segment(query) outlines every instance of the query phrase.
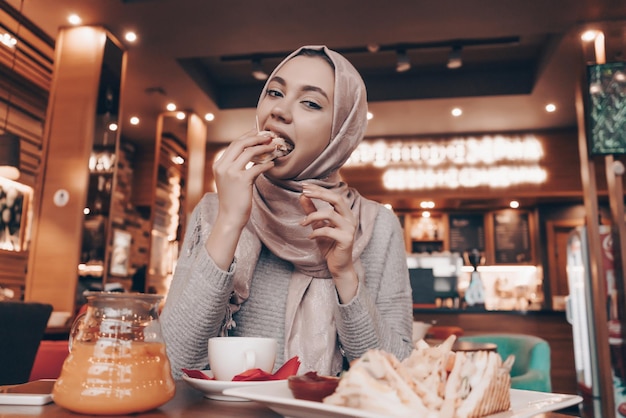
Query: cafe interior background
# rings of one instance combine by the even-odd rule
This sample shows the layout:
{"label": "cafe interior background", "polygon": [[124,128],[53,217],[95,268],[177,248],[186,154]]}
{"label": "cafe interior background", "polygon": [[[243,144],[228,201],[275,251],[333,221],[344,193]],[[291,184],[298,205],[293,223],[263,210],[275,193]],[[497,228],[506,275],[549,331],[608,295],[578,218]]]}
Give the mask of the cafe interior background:
{"label": "cafe interior background", "polygon": [[[69,320],[80,306],[84,289],[135,290],[166,294],[184,234],[186,220],[203,193],[214,190],[211,163],[230,141],[254,127],[254,107],[267,74],[289,52],[305,44],[324,44],[345,54],[361,73],[367,86],[371,117],[364,141],[341,172],[345,179],[367,197],[391,206],[404,226],[408,265],[430,270],[437,292],[426,305],[438,308],[460,309],[473,268],[463,254],[476,247],[488,311],[563,311],[568,290],[565,255],[568,233],[576,227],[594,222],[615,225],[619,208],[623,225],[623,188],[619,174],[622,155],[591,155],[586,115],[591,97],[587,65],[624,61],[626,4],[599,0],[509,1],[321,1],[311,2],[241,0],[219,5],[200,0],[12,0],[0,2],[0,141],[0,158],[15,157],[15,143],[19,143],[19,176],[0,176],[0,202],[3,206],[0,234],[0,288],[2,297],[50,303]],[[623,72],[617,84],[624,99]],[[581,37],[588,30],[595,30],[587,40]]]}

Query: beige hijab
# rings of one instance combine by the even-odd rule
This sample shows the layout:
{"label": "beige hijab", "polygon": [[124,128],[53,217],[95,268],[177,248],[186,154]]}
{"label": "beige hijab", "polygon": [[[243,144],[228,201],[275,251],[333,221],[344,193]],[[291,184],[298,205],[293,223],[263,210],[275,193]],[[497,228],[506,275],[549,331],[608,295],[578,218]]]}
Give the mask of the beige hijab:
{"label": "beige hijab", "polygon": [[[249,296],[249,287],[262,243],[275,255],[292,263],[294,268],[288,292],[285,326],[285,360],[297,355],[301,361],[300,373],[313,370],[321,374],[336,374],[341,371],[342,362],[334,319],[337,297],[335,288],[325,261],[315,241],[308,239],[311,229],[302,227],[299,223],[305,215],[298,200],[302,190],[301,182],[313,183],[335,191],[346,198],[359,223],[353,248],[353,257],[360,281],[364,281],[364,273],[359,259],[360,255],[370,240],[379,205],[360,196],[358,192],[341,181],[338,171],[363,138],[367,123],[367,106],[365,85],[355,68],[342,56],[324,46],[306,46],[295,51],[276,67],[269,79],[290,59],[304,49],[324,50],[335,66],[334,112],[330,143],[317,159],[294,179],[279,182],[273,181],[262,175],[257,179],[253,193],[253,205],[251,218],[240,240],[236,254],[235,289],[231,303],[231,310],[236,311],[238,307]],[[315,205],[320,208],[329,204],[315,200]]]}

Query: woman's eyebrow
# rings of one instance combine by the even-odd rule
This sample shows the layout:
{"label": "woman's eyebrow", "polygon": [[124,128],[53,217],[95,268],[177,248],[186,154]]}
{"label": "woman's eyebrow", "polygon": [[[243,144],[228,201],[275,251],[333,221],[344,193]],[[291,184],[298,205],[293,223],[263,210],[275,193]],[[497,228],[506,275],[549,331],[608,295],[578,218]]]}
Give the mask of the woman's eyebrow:
{"label": "woman's eyebrow", "polygon": [[285,80],[281,77],[279,76],[275,76],[269,81],[272,82],[277,82],[282,85],[285,86],[286,84]]}
{"label": "woman's eyebrow", "polygon": [[[330,99],[324,90],[316,86],[310,85],[306,85],[301,88],[301,91],[310,91],[317,92],[324,96],[328,101]],[[279,76],[275,76],[269,81],[272,82],[276,82],[282,85],[282,86],[286,86],[287,84],[285,80],[281,77]]]}
{"label": "woman's eyebrow", "polygon": [[328,96],[324,90],[318,87],[314,86],[306,85],[307,86],[303,86],[302,91],[310,91],[317,92],[321,94],[328,100],[329,100]]}

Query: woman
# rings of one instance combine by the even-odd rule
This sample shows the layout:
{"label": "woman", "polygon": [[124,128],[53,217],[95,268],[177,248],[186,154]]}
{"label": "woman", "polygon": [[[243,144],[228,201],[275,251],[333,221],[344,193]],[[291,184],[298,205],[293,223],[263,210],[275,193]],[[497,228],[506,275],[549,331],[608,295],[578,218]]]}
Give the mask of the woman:
{"label": "woman", "polygon": [[[344,360],[351,361],[373,347],[383,349],[402,359],[411,351],[412,299],[401,227],[394,214],[377,203],[364,198],[341,181],[338,171],[362,139],[365,131],[367,107],[365,86],[356,69],[340,54],[321,46],[300,48],[278,65],[268,80],[257,105],[257,128],[231,143],[214,166],[217,192],[205,195],[191,217],[174,277],[161,318],[165,338],[174,376],[179,377],[181,368],[202,368],[207,366],[207,339],[218,335],[274,337],[279,343],[276,368],[297,354],[301,362],[300,373],[316,371],[320,374],[335,375],[341,372]],[[294,147],[290,153],[274,160],[249,166],[250,161],[273,150],[272,137],[278,135]]]}

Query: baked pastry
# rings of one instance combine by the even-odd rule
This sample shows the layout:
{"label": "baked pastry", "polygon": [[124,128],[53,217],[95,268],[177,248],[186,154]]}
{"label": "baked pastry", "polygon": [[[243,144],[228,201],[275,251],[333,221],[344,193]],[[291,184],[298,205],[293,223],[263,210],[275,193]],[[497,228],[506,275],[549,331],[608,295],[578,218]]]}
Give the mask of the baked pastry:
{"label": "baked pastry", "polygon": [[268,135],[272,137],[272,145],[274,145],[274,150],[270,152],[264,153],[252,158],[251,161],[258,164],[265,163],[286,155],[290,153],[294,148],[293,144],[287,141],[283,138],[270,131],[261,131],[258,135]]}
{"label": "baked pastry", "polygon": [[483,351],[464,353],[451,350],[456,337],[452,336],[439,346],[430,346],[422,340],[418,341],[411,355],[401,362],[394,356],[381,350],[369,350],[360,358],[352,363],[350,369],[343,374],[335,392],[323,400],[324,403],[361,409],[391,417],[477,418],[508,410],[510,406],[510,370],[515,357],[509,357],[504,363],[498,353]]}

